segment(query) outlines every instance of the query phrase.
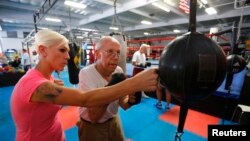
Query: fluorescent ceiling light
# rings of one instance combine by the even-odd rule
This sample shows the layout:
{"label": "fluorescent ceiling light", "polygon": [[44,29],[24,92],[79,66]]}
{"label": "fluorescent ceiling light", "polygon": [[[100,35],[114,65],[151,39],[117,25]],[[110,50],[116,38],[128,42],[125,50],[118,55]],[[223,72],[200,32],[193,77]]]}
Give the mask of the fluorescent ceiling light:
{"label": "fluorescent ceiling light", "polygon": [[81,11],[81,10],[82,9],[78,9],[73,12],[77,13]]}
{"label": "fluorescent ceiling light", "polygon": [[207,4],[208,3],[207,0],[200,0],[203,4]]}
{"label": "fluorescent ceiling light", "polygon": [[46,17],[45,20],[55,22],[61,22],[61,19],[53,18]]}
{"label": "fluorescent ceiling light", "polygon": [[13,23],[15,22],[12,20],[6,19],[1,20],[4,22]]}
{"label": "fluorescent ceiling light", "polygon": [[170,10],[163,6],[155,2],[153,2],[152,5],[154,5],[154,6],[159,8],[167,12],[170,12]]}
{"label": "fluorescent ceiling light", "polygon": [[[95,1],[109,5],[113,6],[114,4],[114,2],[109,0],[93,0]],[[120,6],[120,4],[118,3],[116,3],[116,6]]]}
{"label": "fluorescent ceiling light", "polygon": [[180,30],[176,29],[174,29],[173,32],[176,33],[180,33]]}
{"label": "fluorescent ceiling light", "polygon": [[87,7],[86,5],[72,1],[69,1],[67,0],[63,3],[66,5],[76,8],[83,9]]}
{"label": "fluorescent ceiling light", "polygon": [[165,0],[163,0],[163,2],[171,6],[176,6],[176,5],[175,1]]}
{"label": "fluorescent ceiling light", "polygon": [[[88,31],[96,31],[98,30],[87,28],[78,28],[79,30]],[[88,34],[88,32],[85,33]]]}
{"label": "fluorescent ceiling light", "polygon": [[79,13],[80,14],[84,14],[86,12],[84,10]]}
{"label": "fluorescent ceiling light", "polygon": [[83,39],[83,36],[76,36],[76,38],[81,39]]}
{"label": "fluorescent ceiling light", "polygon": [[140,22],[143,24],[150,25],[152,24],[152,22],[144,20]]}
{"label": "fluorescent ceiling light", "polygon": [[44,29],[48,29],[50,28],[44,27],[39,27],[37,28]]}
{"label": "fluorescent ceiling light", "polygon": [[144,35],[149,35],[149,33],[148,32],[144,32]]}
{"label": "fluorescent ceiling light", "polygon": [[208,8],[205,9],[205,10],[207,14],[212,15],[213,14],[217,14],[217,11],[212,7]]}
{"label": "fluorescent ceiling light", "polygon": [[119,30],[119,28],[117,27],[109,27],[109,29],[114,30]]}

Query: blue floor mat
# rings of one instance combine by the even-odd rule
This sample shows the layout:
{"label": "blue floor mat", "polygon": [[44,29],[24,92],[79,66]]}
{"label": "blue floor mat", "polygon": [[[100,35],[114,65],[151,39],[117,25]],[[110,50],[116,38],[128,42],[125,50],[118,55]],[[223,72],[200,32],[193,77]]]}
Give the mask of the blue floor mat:
{"label": "blue floor mat", "polygon": [[[122,125],[126,139],[130,139],[133,141],[150,141],[154,140],[159,141],[173,141],[176,133],[177,127],[173,125],[163,121],[159,119],[159,116],[165,112],[163,109],[157,109],[154,105],[157,101],[156,99],[150,98],[143,98],[140,104],[133,107],[125,111],[124,110],[120,108],[119,111],[120,116],[122,124]],[[203,141],[208,140],[200,136],[198,136],[190,132],[186,131],[185,130],[182,138],[185,140],[199,141]]]}
{"label": "blue floor mat", "polygon": [[2,108],[0,112],[0,135],[1,141],[14,141],[15,137],[15,127],[10,111],[10,98],[13,88],[13,86],[8,86],[10,87],[4,87],[0,88],[0,107]]}

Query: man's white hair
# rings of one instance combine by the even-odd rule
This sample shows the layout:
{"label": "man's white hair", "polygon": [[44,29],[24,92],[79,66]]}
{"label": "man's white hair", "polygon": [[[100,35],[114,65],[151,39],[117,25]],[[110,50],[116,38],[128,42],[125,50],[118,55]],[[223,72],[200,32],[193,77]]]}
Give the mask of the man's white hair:
{"label": "man's white hair", "polygon": [[118,40],[110,36],[105,36],[101,38],[96,44],[96,50],[100,50],[104,43],[107,41],[117,42],[119,44]]}
{"label": "man's white hair", "polygon": [[141,44],[140,49],[144,47],[147,47],[145,48],[150,47],[148,44],[143,44],[145,43]]}

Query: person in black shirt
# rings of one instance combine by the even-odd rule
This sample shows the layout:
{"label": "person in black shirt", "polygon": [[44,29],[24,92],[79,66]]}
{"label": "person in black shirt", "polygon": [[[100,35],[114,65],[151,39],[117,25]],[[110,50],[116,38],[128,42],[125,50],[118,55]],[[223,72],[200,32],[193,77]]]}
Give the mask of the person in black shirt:
{"label": "person in black shirt", "polygon": [[21,62],[19,57],[17,56],[15,56],[15,58],[13,62],[12,63],[12,67],[16,68],[20,68],[20,66]]}

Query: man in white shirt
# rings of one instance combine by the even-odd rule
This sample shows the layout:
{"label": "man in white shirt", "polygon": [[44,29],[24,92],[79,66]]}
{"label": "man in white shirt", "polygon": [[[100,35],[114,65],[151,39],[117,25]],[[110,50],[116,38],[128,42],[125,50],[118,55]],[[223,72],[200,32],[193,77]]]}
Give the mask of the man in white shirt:
{"label": "man in white shirt", "polygon": [[[147,52],[147,48],[149,48],[149,45],[145,44],[142,44],[139,49],[139,50],[136,51],[133,55],[132,60],[132,64],[134,67],[134,71],[139,67],[140,70],[144,70],[143,69],[141,69],[146,67],[146,55],[145,55]],[[147,98],[149,97],[143,92],[142,93],[142,97]]]}
{"label": "man in white shirt", "polygon": [[132,61],[132,65],[140,67],[145,67],[146,65],[146,55],[145,55],[147,52],[147,48],[150,46],[146,44],[142,44],[139,49],[140,50],[138,50],[133,54]]}
{"label": "man in white shirt", "polygon": [[[120,124],[119,116],[117,115],[119,106],[120,106],[125,110],[131,107],[130,103],[135,101],[135,97],[131,96],[126,96],[109,104],[104,106],[88,108],[82,107],[79,108],[80,120],[77,125],[78,125],[78,131],[79,141],[124,141],[124,136]],[[114,38],[108,36],[102,38],[96,45],[96,52],[97,60],[95,63],[81,69],[79,76],[79,86],[80,90],[86,91],[97,88],[101,87],[105,87],[111,79],[113,73],[123,73],[123,70],[118,65],[119,58],[120,52],[120,45],[118,41]]]}

